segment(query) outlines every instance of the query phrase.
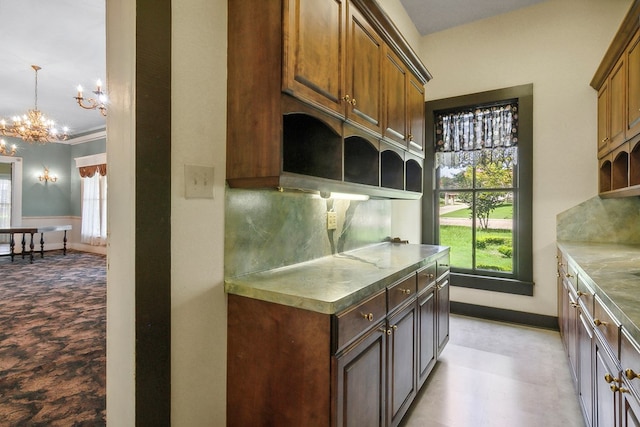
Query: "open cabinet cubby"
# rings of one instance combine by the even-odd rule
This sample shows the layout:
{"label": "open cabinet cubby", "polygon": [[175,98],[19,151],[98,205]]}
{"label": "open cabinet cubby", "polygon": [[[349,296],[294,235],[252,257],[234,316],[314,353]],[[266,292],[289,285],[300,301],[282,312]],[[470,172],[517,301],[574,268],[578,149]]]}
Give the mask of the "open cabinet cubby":
{"label": "open cabinet cubby", "polygon": [[364,138],[357,136],[351,136],[344,139],[344,177],[345,181],[355,183],[377,186],[381,183],[379,175],[380,166],[379,151],[371,142]]}
{"label": "open cabinet cubby", "polygon": [[[367,133],[346,125],[338,127],[306,112],[291,112],[283,115],[282,172],[297,175],[305,184],[319,191],[340,191],[366,194],[374,197],[415,199],[421,197],[423,174],[423,159],[391,144],[383,142]],[[338,190],[328,188],[339,186]],[[318,177],[322,180],[314,182]]]}
{"label": "open cabinet cubby", "polygon": [[404,190],[404,162],[400,154],[394,150],[388,149],[381,152],[380,159],[381,157],[381,186],[383,187],[396,189],[400,190]]}
{"label": "open cabinet cubby", "polygon": [[633,142],[625,143],[614,152],[600,159],[599,166],[599,192],[601,197],[624,197],[636,195],[640,195],[640,139]]}
{"label": "open cabinet cubby", "polygon": [[635,144],[635,146],[629,156],[629,186],[636,186],[640,185],[640,141]]}
{"label": "open cabinet cubby", "polygon": [[612,168],[611,172],[612,178],[612,189],[614,190],[623,188],[628,187],[629,182],[628,179],[628,153],[623,151],[618,153],[617,154],[612,163]]}
{"label": "open cabinet cubby", "polygon": [[289,114],[283,116],[283,171],[299,174],[336,180],[342,180],[341,160],[342,150],[342,138],[317,118],[304,114]]}

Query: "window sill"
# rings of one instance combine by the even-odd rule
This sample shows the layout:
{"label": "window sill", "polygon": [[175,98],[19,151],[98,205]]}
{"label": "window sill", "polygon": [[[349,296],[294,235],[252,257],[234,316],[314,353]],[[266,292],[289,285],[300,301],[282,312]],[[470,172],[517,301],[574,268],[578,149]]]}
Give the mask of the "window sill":
{"label": "window sill", "polygon": [[523,281],[515,279],[502,278],[459,273],[451,272],[450,277],[451,285],[453,286],[478,289],[496,292],[500,292],[520,295],[533,296],[534,283],[530,281]]}

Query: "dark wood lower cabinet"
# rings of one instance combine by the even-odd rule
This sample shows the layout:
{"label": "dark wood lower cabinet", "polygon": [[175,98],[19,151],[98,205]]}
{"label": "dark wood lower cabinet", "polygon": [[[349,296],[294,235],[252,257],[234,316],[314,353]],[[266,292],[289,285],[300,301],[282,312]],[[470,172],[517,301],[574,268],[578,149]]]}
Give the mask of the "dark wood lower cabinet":
{"label": "dark wood lower cabinet", "polygon": [[618,427],[619,401],[619,393],[611,388],[613,386],[617,388],[620,384],[619,371],[613,358],[608,353],[600,339],[596,337],[594,344],[595,354],[594,372],[595,382],[594,393],[595,410],[594,421],[594,427]]}
{"label": "dark wood lower cabinet", "polygon": [[587,426],[591,426],[593,418],[593,375],[592,371],[593,361],[592,356],[594,352],[593,347],[593,331],[591,325],[592,320],[583,312],[579,312],[578,317],[578,325],[577,340],[578,348],[577,352],[578,370],[578,395]]}
{"label": "dark wood lower cabinet", "polygon": [[418,296],[419,323],[418,328],[419,340],[418,347],[418,389],[425,382],[429,374],[435,365],[436,361],[435,330],[436,321],[435,318],[435,287],[432,287]]}
{"label": "dark wood lower cabinet", "polygon": [[410,274],[336,314],[324,314],[232,294],[228,298],[227,426],[330,427],[394,427],[398,426],[433,367],[449,336],[449,288],[448,271],[443,271],[437,284],[430,265]]}
{"label": "dark wood lower cabinet", "polygon": [[633,395],[627,386],[622,394],[622,412],[621,417],[622,427],[640,427],[640,404],[637,396]]}
{"label": "dark wood lower cabinet", "polygon": [[437,305],[437,353],[439,356],[445,346],[448,342],[449,338],[449,324],[450,302],[450,297],[449,274],[439,279],[436,285],[437,299],[436,297]]}
{"label": "dark wood lower cabinet", "polygon": [[386,352],[387,336],[385,331],[384,324],[380,324],[357,343],[332,360],[337,374],[336,389],[333,394],[336,398],[336,418],[334,425],[341,427],[368,427],[385,426],[386,362]]}
{"label": "dark wood lower cabinet", "polygon": [[388,425],[394,427],[398,425],[417,393],[416,345],[417,341],[417,305],[414,298],[410,303],[396,314],[389,316],[388,321],[390,334],[388,336],[388,388],[389,392],[388,399]]}

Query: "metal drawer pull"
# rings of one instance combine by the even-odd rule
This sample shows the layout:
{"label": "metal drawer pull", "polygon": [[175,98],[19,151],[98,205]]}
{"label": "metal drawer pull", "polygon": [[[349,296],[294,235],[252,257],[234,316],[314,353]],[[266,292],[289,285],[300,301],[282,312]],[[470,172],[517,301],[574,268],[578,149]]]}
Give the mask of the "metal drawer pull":
{"label": "metal drawer pull", "polygon": [[606,326],[609,324],[606,322],[604,322],[596,318],[595,320],[594,318],[594,324],[597,326]]}
{"label": "metal drawer pull", "polygon": [[609,384],[613,382],[621,382],[619,378],[614,377],[609,373],[608,373],[604,375],[604,378],[605,382],[609,383]]}
{"label": "metal drawer pull", "polygon": [[568,279],[569,278],[575,277],[574,276],[568,273],[565,275]]}
{"label": "metal drawer pull", "polygon": [[630,380],[637,379],[635,378],[640,378],[640,374],[635,373],[631,368],[625,370],[625,376]]}
{"label": "metal drawer pull", "polygon": [[371,322],[374,318],[373,313],[367,313],[369,314],[363,313],[362,312],[362,317],[367,320]]}
{"label": "metal drawer pull", "polygon": [[408,289],[398,288],[403,294],[407,295],[411,294],[411,289]]}
{"label": "metal drawer pull", "polygon": [[387,334],[387,335],[391,335],[392,332],[391,329],[387,329],[383,327],[379,329],[379,331]]}

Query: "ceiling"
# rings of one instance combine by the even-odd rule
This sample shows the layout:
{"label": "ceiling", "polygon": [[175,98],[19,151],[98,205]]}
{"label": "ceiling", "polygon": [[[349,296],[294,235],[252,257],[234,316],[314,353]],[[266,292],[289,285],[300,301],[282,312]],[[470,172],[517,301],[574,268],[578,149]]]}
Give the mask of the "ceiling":
{"label": "ceiling", "polygon": [[0,117],[7,120],[16,115],[21,115],[34,108],[35,98],[35,74],[30,65],[37,65],[43,68],[38,73],[38,108],[48,117],[56,121],[57,127],[68,126],[72,135],[104,127],[105,119],[99,112],[78,107],[74,98],[80,83],[85,90],[85,96],[94,95],[89,92],[95,89],[96,79],[106,80],[105,9],[105,0],[0,0],[0,15],[3,19],[0,28],[3,55],[0,61]]}
{"label": "ceiling", "polygon": [[542,2],[547,0],[399,0],[408,13],[421,35],[425,35],[493,16],[501,14]]}
{"label": "ceiling", "polygon": [[[80,83],[85,90],[85,96],[89,96],[94,89],[96,79],[106,82],[105,25],[105,0],[0,0],[0,15],[4,18],[0,30],[3,52],[0,68],[0,118],[8,119],[35,107],[35,74],[30,65],[38,65],[43,68],[38,72],[38,108],[60,126],[68,126],[72,135],[76,135],[105,127],[105,119],[96,111],[82,109],[75,104],[76,87]],[[546,0],[400,0],[422,35],[424,35],[535,4]]]}

